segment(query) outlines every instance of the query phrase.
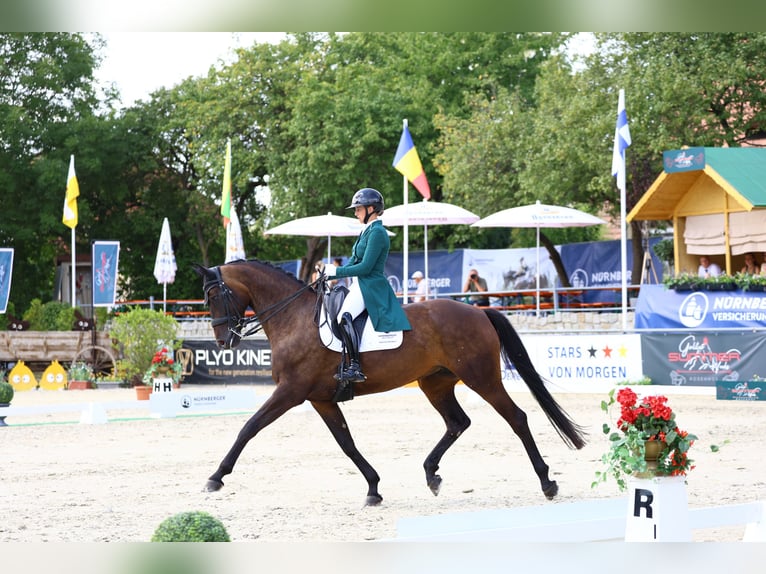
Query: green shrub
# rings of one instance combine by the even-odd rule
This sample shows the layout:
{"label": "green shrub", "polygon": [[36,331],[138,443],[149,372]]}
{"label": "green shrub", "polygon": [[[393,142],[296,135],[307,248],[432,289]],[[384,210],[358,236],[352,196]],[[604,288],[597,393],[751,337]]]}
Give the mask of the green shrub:
{"label": "green shrub", "polygon": [[29,329],[41,331],[71,331],[75,318],[74,310],[69,303],[57,301],[50,301],[43,304],[40,299],[33,299],[29,308],[24,314],[22,318],[30,323]]}
{"label": "green shrub", "polygon": [[179,513],[164,520],[156,529],[151,539],[152,542],[230,542],[229,536],[223,524],[213,516],[203,511],[190,511]]}
{"label": "green shrub", "polygon": [[5,380],[0,379],[0,404],[10,404],[13,398],[14,394],[14,390],[11,384],[4,381]]}
{"label": "green shrub", "polygon": [[178,325],[173,317],[162,312],[138,307],[129,310],[115,317],[111,324],[110,335],[121,345],[123,358],[118,363],[118,367],[133,385],[138,385],[142,384],[143,375],[151,366],[155,352],[163,346],[176,351],[182,345],[182,340],[177,338]]}

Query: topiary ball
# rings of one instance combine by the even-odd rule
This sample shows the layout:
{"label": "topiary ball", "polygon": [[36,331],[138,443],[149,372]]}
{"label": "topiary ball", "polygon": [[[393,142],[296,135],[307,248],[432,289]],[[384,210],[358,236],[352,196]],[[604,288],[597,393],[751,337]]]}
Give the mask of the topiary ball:
{"label": "topiary ball", "polygon": [[205,511],[189,511],[179,513],[164,520],[157,528],[151,538],[151,542],[231,542],[223,523]]}
{"label": "topiary ball", "polygon": [[0,404],[10,404],[10,403],[14,396],[14,390],[13,386],[9,383],[0,380]]}

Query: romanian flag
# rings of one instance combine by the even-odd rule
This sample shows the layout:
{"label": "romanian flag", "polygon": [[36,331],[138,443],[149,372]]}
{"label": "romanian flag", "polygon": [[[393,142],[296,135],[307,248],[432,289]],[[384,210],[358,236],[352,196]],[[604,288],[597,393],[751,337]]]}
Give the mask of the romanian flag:
{"label": "romanian flag", "polygon": [[221,207],[220,212],[223,218],[223,225],[226,229],[230,221],[231,207],[231,142],[229,138],[227,143],[223,181],[222,196]]}
{"label": "romanian flag", "polygon": [[394,168],[406,177],[425,199],[430,199],[431,195],[430,188],[418,154],[413,142],[407,126],[405,124],[400,140],[396,154],[393,163]]}
{"label": "romanian flag", "polygon": [[78,211],[76,198],[79,196],[79,185],[75,174],[74,159],[74,155],[71,155],[67,181],[66,194],[63,212],[62,222],[73,230],[78,225]]}

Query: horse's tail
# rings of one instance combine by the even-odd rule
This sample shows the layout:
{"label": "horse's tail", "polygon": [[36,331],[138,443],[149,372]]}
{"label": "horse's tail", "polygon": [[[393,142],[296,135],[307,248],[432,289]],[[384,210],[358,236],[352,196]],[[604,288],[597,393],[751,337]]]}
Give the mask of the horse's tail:
{"label": "horse's tail", "polygon": [[494,309],[484,309],[486,314],[497,333],[501,344],[501,354],[506,364],[509,368],[513,366],[521,376],[559,435],[570,448],[582,448],[586,443],[585,438],[586,434],[583,428],[575,423],[571,418],[559,405],[546,388],[543,379],[534,367],[521,339],[511,324],[504,315]]}

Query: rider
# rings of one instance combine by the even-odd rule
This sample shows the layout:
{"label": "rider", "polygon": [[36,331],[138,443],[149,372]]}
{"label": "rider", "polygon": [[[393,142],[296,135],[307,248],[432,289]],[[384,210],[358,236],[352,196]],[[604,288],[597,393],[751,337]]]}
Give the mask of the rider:
{"label": "rider", "polygon": [[367,378],[361,371],[359,353],[359,340],[352,322],[366,307],[375,331],[386,332],[412,329],[399,302],[384,273],[384,268],[390,246],[390,238],[379,217],[384,211],[384,201],[380,192],[371,188],[362,188],[355,193],[348,209],[354,209],[354,214],[364,226],[352,249],[352,254],[347,264],[343,266],[325,265],[325,272],[329,278],[355,277],[338,315],[338,320],[343,334],[342,341],[349,357],[349,363],[341,366],[340,372],[334,376],[340,382],[363,382]]}

